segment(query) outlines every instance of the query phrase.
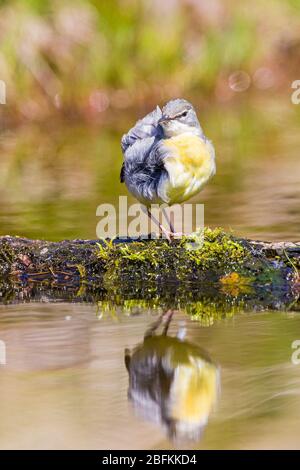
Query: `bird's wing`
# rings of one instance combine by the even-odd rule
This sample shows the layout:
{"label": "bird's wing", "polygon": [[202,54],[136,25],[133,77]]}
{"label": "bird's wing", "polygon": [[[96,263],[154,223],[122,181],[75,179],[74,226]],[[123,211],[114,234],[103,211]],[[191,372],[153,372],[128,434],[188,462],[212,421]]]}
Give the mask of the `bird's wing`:
{"label": "bird's wing", "polygon": [[122,151],[126,160],[126,152],[136,141],[146,139],[150,137],[155,137],[159,135],[160,131],[159,132],[158,122],[162,115],[161,109],[157,105],[156,109],[137,122],[133,128],[129,130],[129,132],[122,137],[121,143]]}
{"label": "bird's wing", "polygon": [[151,151],[154,146],[156,139],[156,135],[151,137],[145,137],[142,139],[138,139],[132,142],[131,146],[128,146],[124,153],[124,161],[121,168],[120,176],[120,180],[122,183],[125,181],[126,171],[145,167],[145,160],[147,160],[147,164],[151,166],[150,157]]}

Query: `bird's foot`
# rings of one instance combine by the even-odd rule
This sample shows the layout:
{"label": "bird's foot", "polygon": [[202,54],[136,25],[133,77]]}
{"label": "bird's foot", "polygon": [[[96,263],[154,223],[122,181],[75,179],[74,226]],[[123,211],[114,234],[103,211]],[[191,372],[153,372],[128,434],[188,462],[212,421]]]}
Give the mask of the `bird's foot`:
{"label": "bird's foot", "polygon": [[182,232],[171,232],[171,235],[172,239],[177,239],[182,238],[185,234]]}
{"label": "bird's foot", "polygon": [[182,232],[173,232],[168,230],[163,227],[161,227],[162,234],[169,240],[167,241],[171,241],[175,239],[179,239],[183,237],[184,235],[184,233]]}

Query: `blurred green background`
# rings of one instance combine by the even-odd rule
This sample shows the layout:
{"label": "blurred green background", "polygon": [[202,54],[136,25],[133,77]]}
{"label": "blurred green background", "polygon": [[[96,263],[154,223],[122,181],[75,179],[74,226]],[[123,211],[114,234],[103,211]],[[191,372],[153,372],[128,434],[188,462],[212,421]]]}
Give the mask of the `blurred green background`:
{"label": "blurred green background", "polygon": [[205,202],[206,223],[213,226],[222,225],[247,236],[275,239],[299,239],[299,139],[300,107],[291,103],[292,82],[300,78],[300,0],[255,0],[251,2],[234,0],[149,0],[83,1],[1,0],[0,5],[0,79],[6,83],[6,105],[0,105],[0,234],[14,234],[53,239],[77,237],[95,237],[97,205],[106,202],[117,203],[119,194],[127,194],[126,189],[119,184],[119,169],[121,164],[120,137],[142,115],[171,98],[182,96],[195,103],[203,129],[216,146],[218,174],[204,192],[194,198],[194,202]]}

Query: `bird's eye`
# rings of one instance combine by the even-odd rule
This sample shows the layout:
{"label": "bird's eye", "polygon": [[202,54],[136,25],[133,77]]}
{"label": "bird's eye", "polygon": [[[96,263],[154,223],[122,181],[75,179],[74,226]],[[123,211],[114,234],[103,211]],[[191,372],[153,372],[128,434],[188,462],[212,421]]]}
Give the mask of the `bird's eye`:
{"label": "bird's eye", "polygon": [[188,111],[186,111],[182,113],[181,116],[182,117],[186,117],[188,113]]}

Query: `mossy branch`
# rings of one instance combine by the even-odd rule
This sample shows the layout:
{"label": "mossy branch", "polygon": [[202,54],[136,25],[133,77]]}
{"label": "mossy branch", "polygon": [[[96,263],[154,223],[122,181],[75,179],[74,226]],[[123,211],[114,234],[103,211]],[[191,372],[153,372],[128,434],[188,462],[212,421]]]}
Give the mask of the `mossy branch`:
{"label": "mossy branch", "polygon": [[203,291],[203,285],[211,285],[222,296],[245,298],[265,297],[280,299],[284,297],[294,301],[299,292],[300,243],[270,243],[241,239],[225,232],[220,228],[212,230],[206,227],[204,234],[198,234],[168,243],[164,239],[135,241],[129,240],[100,241],[82,240],[51,242],[13,237],[0,237],[0,278],[3,292],[9,288],[14,292],[25,286],[36,286],[53,291],[58,288],[79,289],[79,297],[84,292],[105,292],[107,299],[112,297],[148,299],[156,299],[157,304],[176,287],[176,297],[184,299]]}

